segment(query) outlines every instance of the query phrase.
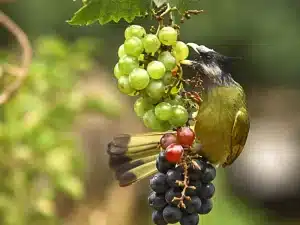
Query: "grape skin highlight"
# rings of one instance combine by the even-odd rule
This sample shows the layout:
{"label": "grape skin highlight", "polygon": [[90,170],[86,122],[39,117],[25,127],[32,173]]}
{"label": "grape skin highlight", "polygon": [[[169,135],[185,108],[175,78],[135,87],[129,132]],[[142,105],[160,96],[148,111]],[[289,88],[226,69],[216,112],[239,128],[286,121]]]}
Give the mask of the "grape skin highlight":
{"label": "grape skin highlight", "polygon": [[175,57],[177,61],[179,61],[183,60],[187,58],[189,54],[189,49],[187,45],[183,42],[181,41],[177,41],[175,47],[173,49],[173,54]]}
{"label": "grape skin highlight", "polygon": [[167,121],[171,118],[172,114],[172,105],[166,102],[162,102],[158,104],[155,108],[155,114],[160,120]]}
{"label": "grape skin highlight", "polygon": [[182,106],[178,105],[174,105],[176,106],[172,106],[173,113],[171,118],[169,122],[176,127],[180,127],[185,125],[185,124],[188,120],[188,113],[186,109]]}
{"label": "grape skin highlight", "polygon": [[144,45],[145,52],[150,53],[155,53],[160,48],[161,44],[159,40],[156,35],[152,34],[148,34],[144,37],[143,41],[143,45]]}
{"label": "grape skin highlight", "polygon": [[128,38],[135,37],[142,38],[146,33],[145,29],[142,26],[138,25],[132,25],[130,26],[125,29],[125,39],[130,39]]}
{"label": "grape skin highlight", "polygon": [[146,111],[151,110],[149,109],[153,108],[153,105],[148,102],[144,97],[139,97],[141,98],[138,98],[134,104],[134,110],[138,117],[143,117]]}
{"label": "grape skin highlight", "polygon": [[139,64],[137,58],[130,56],[124,55],[126,56],[124,56],[120,59],[118,63],[120,71],[125,75],[129,75],[130,72],[134,69],[139,67]]}
{"label": "grape skin highlight", "polygon": [[135,57],[138,57],[143,51],[144,50],[142,41],[138,38],[137,37],[133,37],[129,39],[127,39],[124,43],[124,50],[127,55]]}
{"label": "grape skin highlight", "polygon": [[123,44],[119,47],[118,52],[118,57],[121,58],[126,54],[124,48],[124,44]]}
{"label": "grape skin highlight", "polygon": [[178,35],[176,30],[172,27],[163,27],[159,32],[158,37],[159,35],[159,41],[160,39],[161,43],[168,46],[176,44],[177,39],[177,35]]}
{"label": "grape skin highlight", "polygon": [[142,90],[148,86],[150,79],[148,74],[146,70],[141,68],[135,68],[129,75],[129,82],[131,87],[137,90]]}
{"label": "grape skin highlight", "polygon": [[162,97],[165,93],[165,86],[161,80],[150,80],[150,82],[148,86],[146,88],[146,92],[149,96],[150,97],[154,99],[158,99],[162,98]]}
{"label": "grape skin highlight", "polygon": [[170,71],[175,68],[176,64],[176,60],[174,56],[168,51],[165,51],[161,53],[158,58],[158,61],[162,62],[164,64],[167,71]]}
{"label": "grape skin highlight", "polygon": [[128,76],[121,76],[118,80],[118,87],[121,92],[127,94],[131,94],[136,91],[131,87],[129,83],[129,79]]}
{"label": "grape skin highlight", "polygon": [[122,76],[122,72],[120,71],[118,63],[117,63],[114,68],[114,76],[118,79]]}
{"label": "grape skin highlight", "polygon": [[164,75],[166,71],[166,69],[163,63],[159,61],[153,61],[149,63],[147,67],[147,70],[149,74],[152,79],[161,79]]}

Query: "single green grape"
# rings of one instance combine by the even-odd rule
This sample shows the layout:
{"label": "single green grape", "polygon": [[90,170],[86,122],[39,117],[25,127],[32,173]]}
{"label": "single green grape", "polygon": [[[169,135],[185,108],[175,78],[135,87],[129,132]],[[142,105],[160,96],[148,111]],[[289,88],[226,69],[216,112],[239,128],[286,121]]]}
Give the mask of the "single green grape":
{"label": "single green grape", "polygon": [[121,58],[124,56],[125,56],[126,52],[125,54],[124,45],[123,43],[119,48],[118,51],[118,57]]}
{"label": "single green grape", "polygon": [[144,114],[143,119],[144,124],[146,127],[151,129],[155,131],[162,131],[169,130],[167,129],[171,126],[166,122],[164,121],[160,121],[155,115],[154,109],[150,109]]}
{"label": "single green grape", "polygon": [[141,97],[137,99],[134,104],[134,110],[138,117],[143,117],[146,111],[147,111],[153,108],[153,105],[146,99],[147,98]]}
{"label": "single green grape", "polygon": [[132,25],[128,27],[125,30],[125,39],[128,39],[132,37],[136,37],[141,38],[145,36],[146,35],[146,31],[145,30],[142,26],[138,25]]}
{"label": "single green grape", "polygon": [[175,105],[173,106],[172,107],[172,115],[169,121],[170,124],[176,127],[180,127],[185,125],[188,120],[189,115],[188,114],[187,109],[180,105]]}
{"label": "single green grape", "polygon": [[130,72],[134,69],[139,67],[139,63],[137,58],[135,57],[125,55],[121,58],[120,58],[118,63],[120,71],[125,75],[129,75]]}
{"label": "single green grape", "polygon": [[154,53],[159,49],[161,44],[157,36],[153,34],[147,34],[143,39],[143,44],[144,48],[147,53]]}
{"label": "single green grape", "polygon": [[129,75],[129,83],[131,87],[137,90],[141,90],[145,88],[146,88],[149,83],[150,79],[148,72],[144,69],[140,68],[135,68]]}
{"label": "single green grape", "polygon": [[114,75],[118,80],[122,75],[122,74],[119,68],[119,67],[118,63],[117,63],[114,68]]}
{"label": "single green grape", "polygon": [[167,26],[168,27],[164,27],[159,31],[158,36],[161,43],[168,46],[173,45],[175,45],[177,40],[177,36],[178,36],[177,32],[173,27]]}
{"label": "single green grape", "polygon": [[162,79],[164,84],[166,85],[170,85],[174,83],[176,80],[176,79],[173,75],[171,71],[167,71],[164,75]]}
{"label": "single green grape", "polygon": [[165,51],[161,53],[158,57],[158,61],[162,62],[164,64],[167,71],[170,71],[175,68],[176,64],[176,60],[174,56],[168,51]]}
{"label": "single green grape", "polygon": [[136,37],[132,37],[126,40],[125,39],[124,45],[124,49],[126,54],[130,56],[139,57],[140,55],[143,51],[144,50],[142,40]]}
{"label": "single green grape", "polygon": [[177,61],[179,61],[183,60],[187,58],[189,54],[189,49],[187,45],[183,42],[181,41],[177,41],[175,47],[173,49],[173,54],[175,57]]}
{"label": "single green grape", "polygon": [[158,100],[158,99],[162,98],[165,93],[165,86],[161,80],[155,80],[151,79],[149,83],[145,90],[147,94],[150,98]]}
{"label": "single green grape", "polygon": [[129,95],[134,95],[132,94],[136,91],[130,86],[129,81],[129,80],[128,76],[121,76],[118,80],[118,88],[121,92]]}
{"label": "single green grape", "polygon": [[166,69],[163,63],[159,61],[153,61],[149,63],[147,67],[147,71],[152,79],[161,79],[164,75],[166,71]]}
{"label": "single green grape", "polygon": [[168,121],[172,116],[172,105],[170,103],[164,102],[162,102],[157,105],[156,104],[155,110],[155,114],[158,119],[164,121]]}

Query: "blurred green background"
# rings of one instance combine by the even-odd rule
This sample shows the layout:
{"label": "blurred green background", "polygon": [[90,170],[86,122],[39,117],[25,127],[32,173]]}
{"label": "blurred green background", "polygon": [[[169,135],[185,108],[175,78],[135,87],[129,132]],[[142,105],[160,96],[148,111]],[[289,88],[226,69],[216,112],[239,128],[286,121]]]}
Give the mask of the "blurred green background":
{"label": "blurred green background", "polygon": [[[117,60],[117,49],[123,41],[123,32],[128,24],[124,22],[107,24],[103,26],[96,24],[85,27],[70,26],[66,22],[81,5],[80,1],[15,0],[10,3],[0,3],[1,10],[11,17],[28,35],[34,47],[34,58],[29,80],[14,101],[3,108],[1,151],[1,175],[3,182],[0,195],[0,224],[18,224],[126,225],[133,224],[142,225],[151,224],[151,213],[147,203],[147,196],[149,192],[147,180],[127,188],[118,187],[108,166],[105,148],[113,135],[124,132],[141,132],[145,130],[134,114],[132,107],[133,100],[118,93],[112,73],[113,67]],[[295,0],[232,0],[222,1],[203,0],[191,1],[191,5],[206,10],[206,14],[201,14],[185,22],[181,27],[181,38],[186,42],[193,42],[206,45],[225,55],[243,57],[241,61],[234,66],[233,76],[247,91],[251,119],[251,128],[246,148],[241,156],[230,169],[218,169],[213,212],[199,219],[202,225],[239,225],[300,224],[300,170],[299,166],[300,152],[300,50],[300,2]],[[1,47],[1,63],[14,59],[13,55],[19,51],[14,37],[1,27],[0,33]],[[22,133],[22,115],[31,111],[47,115],[45,120],[38,120],[36,128]],[[39,193],[47,189],[51,189],[51,198],[47,192],[32,215],[28,216],[39,198],[30,198],[31,204],[27,204],[27,198],[37,184],[42,183],[37,189]],[[7,162],[14,159],[20,148],[28,162],[19,167]],[[133,22],[149,27],[156,21],[138,19]],[[84,162],[84,169],[80,170],[81,163],[74,161],[79,149],[82,154],[76,158]],[[55,168],[72,162],[71,169]],[[56,155],[58,146],[64,148],[64,154]],[[45,160],[49,165],[49,171],[44,168]],[[51,178],[51,186],[46,182],[47,178]],[[82,190],[78,178],[84,182]],[[64,162],[65,154],[71,154]],[[53,112],[49,103],[55,105]],[[34,118],[35,114],[29,114],[29,118]],[[47,150],[55,155],[48,156]],[[70,183],[61,182],[69,179]]]}

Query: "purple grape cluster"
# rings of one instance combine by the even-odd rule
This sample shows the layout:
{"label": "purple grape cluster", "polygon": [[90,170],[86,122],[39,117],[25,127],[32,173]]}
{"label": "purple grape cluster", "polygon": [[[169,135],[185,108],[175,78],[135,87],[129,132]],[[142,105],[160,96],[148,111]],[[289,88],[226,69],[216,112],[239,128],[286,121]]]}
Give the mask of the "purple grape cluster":
{"label": "purple grape cluster", "polygon": [[[152,177],[150,181],[150,186],[152,190],[148,198],[148,201],[150,205],[154,210],[152,214],[152,219],[155,225],[159,225],[174,224],[178,222],[182,225],[195,225],[199,224],[199,214],[207,214],[212,210],[213,204],[211,199],[215,192],[215,187],[212,183],[216,176],[216,170],[212,165],[200,158],[193,160],[193,163],[188,164],[187,172],[188,171],[187,187],[185,190],[185,198],[182,198],[184,184],[183,186],[184,178],[184,170],[183,166],[170,163],[165,159],[165,152],[162,151],[157,158],[156,165],[159,172]],[[183,199],[184,207],[180,203],[180,199]]]}

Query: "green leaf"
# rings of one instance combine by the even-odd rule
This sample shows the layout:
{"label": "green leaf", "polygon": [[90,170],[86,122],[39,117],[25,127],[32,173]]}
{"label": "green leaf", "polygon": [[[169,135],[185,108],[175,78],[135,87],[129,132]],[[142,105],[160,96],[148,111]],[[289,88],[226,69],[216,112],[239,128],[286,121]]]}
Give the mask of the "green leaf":
{"label": "green leaf", "polygon": [[162,5],[167,3],[170,4],[171,7],[176,7],[181,12],[183,12],[188,9],[188,4],[194,2],[190,0],[153,0],[154,3],[158,8],[162,6]]}
{"label": "green leaf", "polygon": [[118,22],[122,19],[124,19],[129,23],[133,21],[137,17],[145,15],[151,4],[151,1],[141,0],[91,0],[86,2],[84,6],[77,11],[74,15],[70,21],[66,21],[73,25],[89,25],[97,21],[101,24],[105,24],[111,21]]}
{"label": "green leaf", "polygon": [[72,25],[89,25],[95,22],[99,19],[100,11],[99,7],[101,7],[101,4],[96,2],[97,3],[95,3],[91,2],[87,3],[75,13],[71,20],[66,21]]}

